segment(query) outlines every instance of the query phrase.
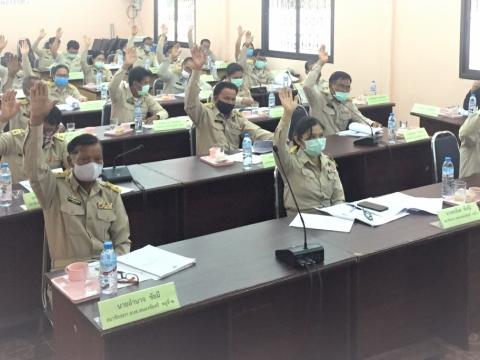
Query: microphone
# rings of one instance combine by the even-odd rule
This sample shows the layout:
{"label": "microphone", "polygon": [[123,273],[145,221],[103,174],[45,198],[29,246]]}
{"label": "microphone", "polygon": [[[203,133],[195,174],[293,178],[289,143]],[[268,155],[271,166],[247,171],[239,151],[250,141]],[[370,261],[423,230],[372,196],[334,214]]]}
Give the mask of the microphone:
{"label": "microphone", "polygon": [[310,265],[321,264],[324,260],[324,247],[318,244],[312,244],[308,245],[307,238],[307,233],[306,226],[295,195],[292,188],[282,162],[278,154],[278,148],[275,144],[273,147],[273,151],[283,174],[293,199],[297,211],[302,223],[304,235],[304,240],[303,245],[299,245],[286,249],[280,249],[275,251],[275,255],[278,260],[285,263],[290,266],[297,268],[304,268]]}
{"label": "microphone", "polygon": [[352,115],[356,116],[361,122],[362,123],[367,125],[370,127],[371,135],[369,136],[362,137],[358,139],[353,142],[355,145],[364,146],[376,146],[378,143],[378,138],[374,133],[372,125],[364,120],[364,119],[358,116],[357,115],[353,110],[344,103],[340,103],[350,111]]}
{"label": "microphone", "polygon": [[118,155],[114,158],[113,165],[111,168],[104,168],[102,171],[102,176],[103,180],[113,183],[127,182],[133,180],[132,176],[127,166],[117,166],[117,160],[125,156],[134,152],[139,151],[145,149],[143,144],[124,152]]}

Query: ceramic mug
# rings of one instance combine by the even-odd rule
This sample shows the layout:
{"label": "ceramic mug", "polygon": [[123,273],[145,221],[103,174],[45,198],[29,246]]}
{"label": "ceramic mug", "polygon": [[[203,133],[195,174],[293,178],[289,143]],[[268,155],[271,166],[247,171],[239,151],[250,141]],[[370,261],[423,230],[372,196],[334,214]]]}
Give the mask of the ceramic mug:
{"label": "ceramic mug", "polygon": [[88,264],[85,262],[77,262],[69,264],[65,269],[66,274],[67,273],[69,281],[85,281],[87,276],[88,268]]}

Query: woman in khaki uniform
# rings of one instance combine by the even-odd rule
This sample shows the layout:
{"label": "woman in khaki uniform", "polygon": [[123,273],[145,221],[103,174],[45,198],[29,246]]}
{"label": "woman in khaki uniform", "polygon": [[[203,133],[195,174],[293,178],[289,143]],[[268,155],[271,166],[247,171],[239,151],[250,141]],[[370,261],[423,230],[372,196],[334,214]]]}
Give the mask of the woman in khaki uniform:
{"label": "woman in khaki uniform", "polygon": [[105,67],[105,63],[106,59],[105,55],[103,51],[94,51],[92,55],[92,65],[88,64],[88,50],[90,47],[91,39],[84,35],[84,44],[85,46],[80,59],[83,75],[84,73],[84,83],[87,84],[92,83],[96,83],[96,76],[99,71],[102,75],[102,82],[110,82],[112,78],[112,74],[110,70]]}
{"label": "woman in khaki uniform", "polygon": [[460,151],[460,176],[461,178],[480,173],[480,137],[479,133],[480,125],[480,112],[477,112],[469,116],[459,130],[459,137],[461,142]]}
{"label": "woman in khaki uniform", "polygon": [[[305,117],[298,122],[294,132],[294,145],[290,150],[287,144],[288,132],[293,112],[297,106],[290,89],[283,89],[278,93],[284,109],[284,114],[277,128],[273,142],[278,147],[278,156],[282,162],[286,173],[282,177],[288,176],[301,210],[310,210],[316,207],[325,207],[337,204],[345,201],[343,187],[334,160],[323,153],[326,142],[322,125],[319,120],[311,117]],[[287,185],[284,192],[284,201],[287,214],[296,211],[293,199]]]}

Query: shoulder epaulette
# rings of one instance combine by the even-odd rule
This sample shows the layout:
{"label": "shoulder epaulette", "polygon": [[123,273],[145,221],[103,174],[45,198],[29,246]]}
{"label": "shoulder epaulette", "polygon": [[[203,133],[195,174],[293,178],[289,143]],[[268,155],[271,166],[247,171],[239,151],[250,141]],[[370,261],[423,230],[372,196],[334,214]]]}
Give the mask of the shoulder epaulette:
{"label": "shoulder epaulette", "polygon": [[26,135],[25,134],[26,131],[23,129],[14,129],[9,132],[14,136]]}
{"label": "shoulder epaulette", "polygon": [[69,170],[64,170],[66,171],[59,172],[55,172],[54,174],[56,178],[65,178],[69,175],[71,171]]}
{"label": "shoulder epaulette", "polygon": [[53,137],[58,140],[63,142],[64,140],[65,142],[65,133],[55,133]]}
{"label": "shoulder epaulette", "polygon": [[210,108],[208,109],[212,109],[216,106],[215,105],[214,103],[208,103],[204,105],[206,106],[204,107]]}
{"label": "shoulder epaulette", "polygon": [[54,82],[50,81],[47,81],[47,86],[50,87],[54,87],[55,86]]}
{"label": "shoulder epaulette", "polygon": [[29,104],[29,100],[25,98],[26,99],[21,99],[18,101],[20,105],[27,105]]}
{"label": "shoulder epaulette", "polygon": [[121,188],[109,182],[100,181],[100,185],[109,189],[117,193],[121,193]]}
{"label": "shoulder epaulette", "polygon": [[67,85],[69,89],[75,89],[77,88],[73,85],[69,83],[68,85]]}
{"label": "shoulder epaulette", "polygon": [[324,155],[328,158],[326,159],[335,166],[336,169],[338,166],[335,160],[332,156],[328,155]]}

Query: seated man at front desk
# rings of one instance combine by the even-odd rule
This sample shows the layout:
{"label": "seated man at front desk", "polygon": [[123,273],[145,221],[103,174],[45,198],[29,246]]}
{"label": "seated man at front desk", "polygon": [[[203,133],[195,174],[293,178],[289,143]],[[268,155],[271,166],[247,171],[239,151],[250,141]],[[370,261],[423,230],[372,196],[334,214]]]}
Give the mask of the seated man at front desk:
{"label": "seated man at front desk", "polygon": [[87,260],[98,257],[103,249],[103,243],[108,240],[112,241],[117,255],[128,253],[131,245],[128,219],[118,187],[98,180],[103,167],[103,155],[101,143],[96,137],[90,134],[83,134],[73,139],[68,145],[68,161],[73,169],[60,174],[53,174],[45,162],[42,152],[43,134],[43,121],[55,104],[48,99],[48,87],[39,81],[31,90],[31,117],[24,147],[24,168],[44,213],[45,226],[53,269],[62,269],[71,262]]}
{"label": "seated man at front desk", "polygon": [[69,75],[70,71],[68,66],[61,64],[54,66],[51,70],[51,74],[53,81],[48,83],[49,92],[49,96],[50,100],[56,101],[57,104],[65,104],[68,98],[72,98],[76,99],[81,102],[85,102],[87,100],[86,97],[82,96],[77,88],[69,83]]}
{"label": "seated man at front desk", "polygon": [[[56,136],[62,118],[62,114],[58,108],[54,107],[44,119],[43,126],[43,136],[42,149],[44,160],[50,169],[64,168],[68,168],[67,153],[66,145],[63,139]],[[0,134],[0,156],[3,162],[8,162],[12,176],[12,182],[17,183],[27,179],[24,169],[23,162],[23,145],[26,133],[25,129],[12,129],[14,130]],[[0,124],[8,122],[11,118],[15,117],[21,108],[20,104],[16,103],[15,96],[15,91],[11,90],[6,92],[2,99],[0,119]]]}
{"label": "seated man at front desk", "polygon": [[[112,103],[112,114],[111,118],[116,120],[119,123],[133,122],[135,115],[135,107],[140,106],[144,122],[149,124],[156,120],[165,119],[169,116],[166,110],[149,94],[150,88],[151,72],[140,66],[131,68],[137,60],[136,48],[128,48],[126,51],[124,62],[121,68],[117,71],[109,85],[109,90]],[[128,84],[123,80],[128,70]]]}
{"label": "seated man at front desk", "polygon": [[234,109],[238,92],[238,87],[234,84],[230,82],[219,82],[214,89],[213,96],[213,103],[205,104],[201,103],[199,97],[200,90],[198,82],[203,66],[206,60],[205,54],[196,46],[192,47],[193,71],[188,83],[185,94],[185,110],[196,127],[196,149],[197,155],[207,155],[211,146],[221,146],[225,152],[233,152],[239,149],[241,139],[244,133],[249,133],[253,141],[260,140],[269,140],[273,139],[273,134],[248,121],[241,113]]}
{"label": "seated man at front desk", "polygon": [[369,125],[375,127],[381,127],[381,124],[366,118],[353,103],[350,96],[350,92],[352,80],[350,75],[341,71],[334,72],[329,79],[329,86],[328,90],[323,90],[319,84],[322,67],[328,62],[328,55],[323,45],[319,53],[319,59],[317,63],[309,73],[304,83],[304,91],[310,106],[310,115],[315,118],[319,119],[324,128],[324,132],[325,136],[332,135],[347,129],[350,122],[357,122]]}

